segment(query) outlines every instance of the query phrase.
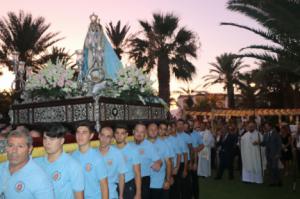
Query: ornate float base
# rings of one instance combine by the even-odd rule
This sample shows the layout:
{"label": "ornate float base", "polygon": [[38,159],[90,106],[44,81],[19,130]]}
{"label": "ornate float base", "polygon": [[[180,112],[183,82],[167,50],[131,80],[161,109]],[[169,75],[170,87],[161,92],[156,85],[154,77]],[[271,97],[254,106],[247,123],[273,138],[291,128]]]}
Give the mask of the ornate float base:
{"label": "ornate float base", "polygon": [[12,107],[13,124],[18,125],[22,124],[33,125],[43,125],[48,123],[57,122],[75,124],[84,121],[90,121],[95,122],[97,131],[103,125],[113,125],[119,122],[126,123],[134,123],[138,121],[148,122],[151,121],[161,121],[167,119],[167,111],[161,104],[147,104],[145,105],[140,102],[135,102],[129,103],[119,99],[99,97],[95,98],[91,97],[85,97],[81,98],[77,98],[62,100],[43,102],[23,104],[14,104]]}

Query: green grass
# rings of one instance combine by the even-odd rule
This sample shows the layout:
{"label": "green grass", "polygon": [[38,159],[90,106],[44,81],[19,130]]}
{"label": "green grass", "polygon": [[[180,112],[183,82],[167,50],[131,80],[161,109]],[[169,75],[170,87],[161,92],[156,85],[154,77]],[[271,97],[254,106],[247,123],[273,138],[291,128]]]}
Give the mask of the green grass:
{"label": "green grass", "polygon": [[266,179],[264,184],[259,185],[255,184],[245,184],[241,182],[240,178],[237,172],[234,180],[228,180],[227,176],[225,171],[225,174],[222,180],[215,180],[211,177],[207,179],[199,178],[200,190],[200,199],[300,199],[300,178],[297,179],[297,187],[295,192],[292,192],[292,186],[293,182],[292,177],[284,177],[283,187],[270,187],[266,181]]}

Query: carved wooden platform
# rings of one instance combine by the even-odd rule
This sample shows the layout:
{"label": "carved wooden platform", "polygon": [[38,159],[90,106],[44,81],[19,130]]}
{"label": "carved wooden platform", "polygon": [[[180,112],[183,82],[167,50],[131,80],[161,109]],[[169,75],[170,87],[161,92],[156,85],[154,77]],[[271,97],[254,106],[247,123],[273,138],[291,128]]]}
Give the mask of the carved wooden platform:
{"label": "carved wooden platform", "polygon": [[147,104],[145,105],[140,102],[131,102],[129,103],[119,99],[100,97],[101,98],[86,97],[81,98],[77,98],[62,100],[43,102],[24,104],[16,104],[12,106],[13,116],[13,124],[24,124],[37,125],[55,122],[69,123],[74,124],[83,121],[92,121],[96,123],[96,128],[99,129],[101,125],[113,124],[118,122],[133,123],[139,121],[161,121],[167,119],[167,112],[163,106],[159,104]]}

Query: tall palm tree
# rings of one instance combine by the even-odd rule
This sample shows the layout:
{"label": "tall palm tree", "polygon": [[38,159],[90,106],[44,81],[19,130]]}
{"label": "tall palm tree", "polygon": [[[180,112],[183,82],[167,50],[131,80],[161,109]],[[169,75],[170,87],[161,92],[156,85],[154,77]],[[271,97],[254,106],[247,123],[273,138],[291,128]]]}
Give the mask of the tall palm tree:
{"label": "tall palm tree", "polygon": [[113,45],[114,49],[116,53],[120,60],[122,58],[121,54],[125,51],[123,50],[126,44],[125,40],[126,36],[129,31],[130,27],[129,25],[124,25],[122,28],[121,25],[120,19],[115,26],[114,26],[111,21],[106,27],[106,32],[109,38]]}
{"label": "tall palm tree", "polygon": [[64,47],[57,47],[55,46],[51,48],[50,52],[46,52],[41,58],[42,62],[44,63],[50,61],[53,63],[61,62],[64,65],[68,67],[74,67],[76,64],[73,63],[71,57],[72,59],[72,55],[69,54]]}
{"label": "tall palm tree", "polygon": [[187,106],[188,109],[192,109],[192,107],[193,107],[195,103],[194,104],[193,96],[199,94],[208,94],[206,93],[208,92],[199,90],[197,89],[201,86],[198,86],[194,87],[193,89],[188,81],[187,87],[180,87],[179,90],[173,92],[173,93],[183,95],[187,97],[184,101],[184,102]]}
{"label": "tall palm tree", "polygon": [[[227,6],[229,10],[241,13],[255,20],[263,28],[253,28],[235,23],[221,23],[221,25],[228,25],[248,30],[272,42],[275,45],[260,45],[254,44],[240,50],[248,49],[253,50],[263,50],[263,53],[251,52],[242,53],[242,56],[257,58],[270,63],[273,65],[288,67],[294,70],[295,72],[300,73],[300,2],[292,0],[229,0]],[[277,59],[279,55],[281,58]]]}
{"label": "tall palm tree", "polygon": [[20,53],[20,60],[24,61],[26,65],[31,66],[37,70],[41,68],[42,63],[40,57],[41,54],[49,47],[55,43],[61,40],[61,38],[56,38],[59,33],[48,32],[50,25],[45,22],[45,18],[41,17],[33,18],[32,14],[28,13],[25,14],[23,10],[18,13],[10,12],[7,14],[7,18],[0,19],[0,64],[5,64],[11,71],[13,67],[9,56],[12,52],[17,51]]}
{"label": "tall palm tree", "polygon": [[228,107],[230,108],[234,108],[235,106],[234,89],[234,85],[237,84],[238,80],[238,75],[241,69],[242,69],[249,66],[243,64],[241,59],[236,57],[237,56],[231,53],[225,53],[218,56],[216,58],[216,62],[214,63],[210,63],[210,65],[214,67],[213,68],[209,70],[210,75],[208,75],[204,76],[204,81],[205,79],[206,83],[204,87],[215,84],[224,84],[224,88],[227,90],[228,102]]}
{"label": "tall palm tree", "polygon": [[130,45],[131,49],[129,53],[131,58],[135,60],[137,67],[141,68],[145,68],[148,73],[156,67],[159,87],[159,96],[169,104],[170,92],[170,77],[173,73],[177,79],[187,81],[192,79],[192,76],[195,72],[195,66],[191,63],[190,58],[197,58],[197,35],[184,27],[179,27],[179,18],[173,14],[169,13],[165,14],[157,13],[153,13],[153,22],[143,21],[138,21],[143,29],[136,35],[130,39]]}

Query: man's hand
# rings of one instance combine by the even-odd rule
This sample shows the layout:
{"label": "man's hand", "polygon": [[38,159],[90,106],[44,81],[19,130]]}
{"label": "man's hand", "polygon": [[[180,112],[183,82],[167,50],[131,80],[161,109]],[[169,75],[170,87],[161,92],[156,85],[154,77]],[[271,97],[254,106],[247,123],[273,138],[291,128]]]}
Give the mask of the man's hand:
{"label": "man's hand", "polygon": [[173,170],[172,174],[175,175],[177,175],[178,171],[178,167],[175,167]]}
{"label": "man's hand", "polygon": [[172,176],[169,181],[171,186],[172,185],[174,184],[174,178]]}
{"label": "man's hand", "polygon": [[136,194],[134,197],[134,199],[141,199],[141,194]]}
{"label": "man's hand", "polygon": [[185,169],[182,174],[182,177],[185,178],[187,177],[188,173],[187,169],[186,171]]}
{"label": "man's hand", "polygon": [[163,189],[165,190],[169,190],[170,188],[170,183],[167,181],[165,181],[163,185]]}
{"label": "man's hand", "polygon": [[192,169],[193,171],[197,171],[197,163],[194,163],[192,167]]}
{"label": "man's hand", "polygon": [[151,168],[156,171],[159,171],[161,167],[161,166],[160,162],[156,162],[152,164]]}

